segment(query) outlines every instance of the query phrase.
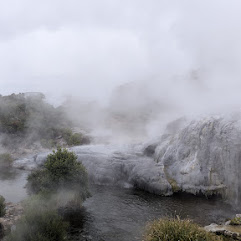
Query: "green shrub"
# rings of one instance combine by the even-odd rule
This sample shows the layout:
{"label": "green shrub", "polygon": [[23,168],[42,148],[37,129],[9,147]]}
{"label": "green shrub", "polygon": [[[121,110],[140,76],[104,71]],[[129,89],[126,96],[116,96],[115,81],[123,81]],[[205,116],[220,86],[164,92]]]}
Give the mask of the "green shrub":
{"label": "green shrub", "polygon": [[230,225],[241,225],[241,217],[236,217],[232,219],[231,218]]}
{"label": "green shrub", "polygon": [[56,210],[51,210],[44,205],[35,201],[36,202],[30,203],[29,202],[30,206],[25,210],[25,214],[20,219],[16,225],[16,229],[12,233],[7,236],[6,241],[62,241],[67,240],[67,233],[68,223],[64,222],[61,216],[57,212]]}
{"label": "green shrub", "polygon": [[0,154],[0,166],[10,166],[12,164],[13,160],[13,159],[11,155],[12,154],[6,153],[2,153],[4,154]]}
{"label": "green shrub", "polygon": [[207,232],[202,229],[197,225],[193,223],[189,220],[181,220],[178,218],[174,219],[163,219],[157,220],[151,223],[147,226],[147,229],[145,237],[145,241],[214,241],[223,240],[218,236],[214,235]]}
{"label": "green shrub", "polygon": [[3,217],[5,214],[5,210],[6,212],[5,207],[5,200],[0,194],[0,217]]}
{"label": "green shrub", "polygon": [[79,133],[73,133],[68,142],[68,145],[73,146],[80,145],[82,142],[82,135]]}
{"label": "green shrub", "polygon": [[82,164],[77,161],[77,157],[74,153],[69,151],[65,149],[58,148],[57,151],[53,151],[53,153],[48,155],[47,160],[44,165],[42,169],[33,171],[28,177],[28,182],[27,187],[30,192],[36,194],[40,193],[45,195],[52,194],[58,194],[61,192],[68,192],[68,196],[74,196],[75,201],[83,201],[89,196],[88,185],[88,176],[86,170]]}
{"label": "green shrub", "polygon": [[67,128],[68,129],[63,129],[61,130],[62,134],[64,140],[66,141],[67,145],[72,146],[81,145],[83,140],[83,135],[79,133],[75,133],[73,134],[72,130]]}

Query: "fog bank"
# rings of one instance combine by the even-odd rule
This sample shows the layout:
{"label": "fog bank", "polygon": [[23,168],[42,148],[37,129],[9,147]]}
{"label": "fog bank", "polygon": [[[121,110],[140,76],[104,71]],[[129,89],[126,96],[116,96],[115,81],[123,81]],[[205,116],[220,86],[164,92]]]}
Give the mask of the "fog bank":
{"label": "fog bank", "polygon": [[[147,1],[111,1],[105,0],[101,2],[94,0],[80,2],[76,0],[68,2],[61,0],[47,1],[11,0],[0,4],[0,76],[1,94],[35,91],[43,92],[51,102],[57,105],[71,98],[77,99],[83,103],[95,101],[101,106],[97,114],[106,115],[110,112],[115,115],[131,113],[130,120],[136,121],[136,117],[149,115],[152,121],[167,119],[174,119],[184,115],[196,115],[202,113],[215,113],[239,109],[241,85],[240,79],[241,73],[241,49],[240,44],[241,37],[240,26],[241,17],[239,11],[241,4],[238,0],[229,1],[225,0],[203,1],[159,1],[155,0]],[[101,122],[92,112],[87,119],[96,122]],[[107,113],[102,108],[108,109]]]}

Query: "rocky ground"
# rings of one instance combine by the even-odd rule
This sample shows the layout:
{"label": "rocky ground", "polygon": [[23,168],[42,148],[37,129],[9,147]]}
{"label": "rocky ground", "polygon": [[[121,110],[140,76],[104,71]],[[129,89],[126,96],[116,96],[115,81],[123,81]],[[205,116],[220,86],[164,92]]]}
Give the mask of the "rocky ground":
{"label": "rocky ground", "polygon": [[0,218],[0,239],[3,238],[4,235],[15,228],[15,225],[23,213],[23,208],[21,204],[22,203],[13,204],[15,203],[7,202],[6,205],[6,215],[5,213],[4,217]]}
{"label": "rocky ground", "polygon": [[[205,230],[216,234],[218,235],[222,235],[228,238],[231,238],[231,240],[241,240],[241,225],[231,225],[231,221],[227,221],[225,224],[221,225],[215,224],[216,223],[210,224],[211,225],[205,227]],[[236,218],[239,218],[241,221],[241,214],[236,214]]]}

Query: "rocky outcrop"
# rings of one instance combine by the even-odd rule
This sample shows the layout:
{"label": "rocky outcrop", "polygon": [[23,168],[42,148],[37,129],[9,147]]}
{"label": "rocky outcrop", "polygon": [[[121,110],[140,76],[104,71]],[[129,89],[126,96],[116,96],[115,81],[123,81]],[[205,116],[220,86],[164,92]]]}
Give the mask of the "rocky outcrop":
{"label": "rocky outcrop", "polygon": [[[134,186],[147,191],[163,195],[171,195],[173,192],[182,191],[195,194],[201,193],[206,195],[219,194],[234,204],[239,207],[241,203],[241,118],[239,114],[227,117],[209,117],[190,122],[183,127],[183,123],[177,127],[175,122],[175,128],[172,128],[159,139],[144,145],[92,145],[69,148],[76,153],[79,159],[86,167],[92,182],[99,184],[110,185]],[[19,160],[14,163],[15,167],[29,169],[42,165],[49,153],[42,153],[29,159]]]}
{"label": "rocky outcrop", "polygon": [[241,240],[241,227],[236,227],[229,225],[219,225],[214,223],[207,226],[205,228],[206,231],[214,233],[218,235],[222,235],[228,237],[228,238],[232,238],[234,240]]}
{"label": "rocky outcrop", "polygon": [[154,157],[156,162],[163,164],[166,177],[170,184],[177,190],[193,193],[202,193],[207,195],[214,194],[220,194],[224,197],[230,200],[237,205],[241,203],[241,120],[240,116],[233,116],[228,118],[220,117],[216,117],[204,118],[197,121],[193,121],[175,135],[168,135],[156,149]]}
{"label": "rocky outcrop", "polygon": [[[144,156],[143,153],[143,146],[133,145],[135,146],[97,145],[88,145],[84,146],[69,148],[77,154],[79,162],[80,160],[87,169],[91,181],[96,184],[105,185],[117,185],[125,187],[129,187],[133,186],[153,193],[167,195],[171,195],[172,191],[171,186],[165,178],[164,169],[162,164],[154,162],[152,157]],[[42,153],[29,159],[18,160],[14,162],[14,166],[22,169],[31,170],[43,164],[46,158],[49,153]]]}
{"label": "rocky outcrop", "polygon": [[[241,240],[241,225],[230,225],[231,223],[231,221],[227,221],[225,224],[221,225],[215,224],[216,223],[211,224],[208,226],[204,227],[204,228],[206,231],[214,233],[218,235],[222,235],[228,237],[228,238],[232,238],[232,240]],[[237,213],[236,218],[239,217],[240,219],[241,215],[239,213],[238,215]]]}

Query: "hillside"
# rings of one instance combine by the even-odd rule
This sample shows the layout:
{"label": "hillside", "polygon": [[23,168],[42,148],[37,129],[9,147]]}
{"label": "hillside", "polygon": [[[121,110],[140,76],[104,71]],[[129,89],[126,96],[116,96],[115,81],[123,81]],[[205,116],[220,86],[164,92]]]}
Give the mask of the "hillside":
{"label": "hillside", "polygon": [[72,128],[74,127],[71,121],[70,121],[61,107],[56,108],[50,104],[46,102],[44,94],[38,93],[29,93],[25,94],[21,93],[22,94],[12,94],[8,96],[0,96],[0,153],[9,153],[9,152],[15,156],[24,155],[35,150],[50,149],[58,145],[63,146],[72,146],[81,144],[87,142],[87,139],[83,137],[81,133],[73,133]]}

